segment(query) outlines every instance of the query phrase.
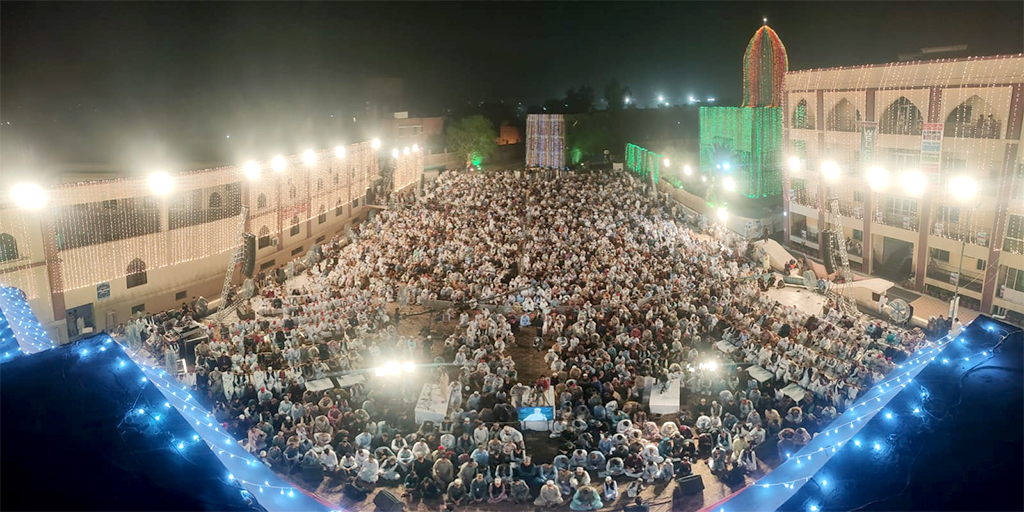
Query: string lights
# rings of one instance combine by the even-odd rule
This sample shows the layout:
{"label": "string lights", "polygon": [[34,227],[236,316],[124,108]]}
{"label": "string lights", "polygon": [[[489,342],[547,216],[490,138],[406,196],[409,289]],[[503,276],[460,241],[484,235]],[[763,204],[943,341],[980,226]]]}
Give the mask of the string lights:
{"label": "string lights", "polygon": [[526,167],[537,167],[547,169],[561,169],[565,167],[565,137],[564,116],[560,114],[528,114],[527,121]]}

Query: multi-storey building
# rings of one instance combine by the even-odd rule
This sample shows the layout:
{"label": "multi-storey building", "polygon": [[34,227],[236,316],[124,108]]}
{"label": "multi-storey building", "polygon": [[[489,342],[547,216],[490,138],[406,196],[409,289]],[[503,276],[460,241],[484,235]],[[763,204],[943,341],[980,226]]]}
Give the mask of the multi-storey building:
{"label": "multi-storey building", "polygon": [[[142,177],[59,185],[46,191],[47,203],[35,210],[17,206],[5,190],[0,208],[0,284],[21,289],[53,339],[68,340],[67,319],[81,317],[95,330],[110,329],[139,312],[158,312],[199,296],[218,298],[231,252],[240,242],[238,231],[243,205],[249,206],[242,230],[256,236],[255,272],[279,266],[309,250],[311,246],[342,232],[345,226],[366,214],[368,193],[378,175],[378,143],[365,142],[234,166],[174,174],[157,181]],[[400,153],[395,162],[395,190],[417,185],[422,179],[423,151]]]}
{"label": "multi-storey building", "polygon": [[793,71],[786,75],[784,98],[786,160],[784,184],[785,240],[791,248],[825,259],[828,255],[822,239],[829,199],[836,196],[852,267],[865,273],[884,276],[918,290],[947,300],[959,289],[961,304],[984,313],[1004,314],[1019,323],[1024,317],[1024,175],[1021,150],[1024,107],[1024,56],[1019,54]]}

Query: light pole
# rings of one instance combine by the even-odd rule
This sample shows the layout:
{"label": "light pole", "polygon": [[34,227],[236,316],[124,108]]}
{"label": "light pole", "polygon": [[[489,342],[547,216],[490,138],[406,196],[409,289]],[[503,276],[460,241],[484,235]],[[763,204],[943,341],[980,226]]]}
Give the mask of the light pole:
{"label": "light pole", "polygon": [[[971,199],[976,195],[977,185],[974,180],[966,176],[963,176],[952,179],[950,183],[953,194],[960,200],[962,204]],[[961,246],[954,297],[951,302],[949,315],[951,319],[955,319],[958,313],[960,298],[959,294],[965,250],[967,239],[967,234],[964,227],[960,229],[961,235]],[[976,202],[971,210],[968,211],[965,219],[964,226],[969,226],[971,214],[980,206],[980,202]]]}

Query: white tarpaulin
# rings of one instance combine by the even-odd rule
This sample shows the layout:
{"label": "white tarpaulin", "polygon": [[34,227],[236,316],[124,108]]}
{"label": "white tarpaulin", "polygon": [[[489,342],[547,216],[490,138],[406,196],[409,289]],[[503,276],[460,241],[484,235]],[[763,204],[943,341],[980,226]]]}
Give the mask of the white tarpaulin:
{"label": "white tarpaulin", "polygon": [[764,250],[769,257],[771,269],[781,272],[784,270],[784,265],[788,262],[795,259],[786,249],[773,239],[769,239],[766,241],[755,241],[754,245]]}

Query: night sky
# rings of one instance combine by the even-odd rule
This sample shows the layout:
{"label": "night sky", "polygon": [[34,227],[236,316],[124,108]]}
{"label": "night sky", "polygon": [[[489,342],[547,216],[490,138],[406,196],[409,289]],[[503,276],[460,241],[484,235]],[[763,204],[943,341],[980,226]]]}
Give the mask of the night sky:
{"label": "night sky", "polygon": [[539,106],[546,98],[561,97],[569,86],[591,85],[600,99],[605,82],[615,78],[631,88],[641,105],[662,94],[672,103],[690,96],[717,98],[716,104],[738,104],[741,91],[741,58],[747,42],[765,15],[788,48],[791,69],[889,62],[923,47],[968,44],[970,55],[1017,53],[1024,50],[1024,2],[982,2],[651,3],[355,3],[351,2],[267,3],[1,3],[0,11],[0,169],[26,169],[61,163],[114,162],[134,164],[151,159],[182,163],[266,158],[273,152],[299,152],[307,145],[326,145],[350,135],[343,121],[365,113],[363,79],[385,76],[403,79],[406,109],[414,115],[440,115],[462,103],[488,101]]}

